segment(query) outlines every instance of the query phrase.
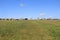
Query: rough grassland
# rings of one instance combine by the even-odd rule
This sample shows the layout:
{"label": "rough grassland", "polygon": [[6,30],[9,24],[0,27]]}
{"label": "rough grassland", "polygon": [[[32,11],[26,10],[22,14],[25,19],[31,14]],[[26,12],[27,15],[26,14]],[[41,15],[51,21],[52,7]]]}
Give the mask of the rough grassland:
{"label": "rough grassland", "polygon": [[0,40],[60,40],[60,20],[19,20],[21,21],[16,20],[12,21],[8,21],[4,20],[6,21],[0,20]]}

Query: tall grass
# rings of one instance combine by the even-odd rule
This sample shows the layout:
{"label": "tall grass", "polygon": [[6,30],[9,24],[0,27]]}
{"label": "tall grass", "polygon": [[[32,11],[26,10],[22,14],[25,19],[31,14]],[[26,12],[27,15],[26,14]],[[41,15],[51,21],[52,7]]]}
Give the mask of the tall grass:
{"label": "tall grass", "polygon": [[3,21],[5,20],[0,20],[0,40],[60,40],[60,20],[19,20],[9,21],[7,20]]}

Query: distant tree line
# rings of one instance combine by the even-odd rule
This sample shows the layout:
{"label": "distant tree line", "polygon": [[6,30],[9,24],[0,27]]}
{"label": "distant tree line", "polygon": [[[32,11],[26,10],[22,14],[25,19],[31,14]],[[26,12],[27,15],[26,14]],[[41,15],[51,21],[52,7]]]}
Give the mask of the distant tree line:
{"label": "distant tree line", "polygon": [[28,20],[28,18],[20,19],[8,18],[0,18],[0,20]]}
{"label": "distant tree line", "polygon": [[[28,19],[29,18],[25,18],[23,19],[24,18],[19,19],[9,18],[0,18],[0,20],[33,20],[32,18]],[[53,19],[49,18],[45,19],[47,18],[42,18],[40,19],[38,18],[34,20],[59,20],[60,20],[60,19],[54,18]]]}

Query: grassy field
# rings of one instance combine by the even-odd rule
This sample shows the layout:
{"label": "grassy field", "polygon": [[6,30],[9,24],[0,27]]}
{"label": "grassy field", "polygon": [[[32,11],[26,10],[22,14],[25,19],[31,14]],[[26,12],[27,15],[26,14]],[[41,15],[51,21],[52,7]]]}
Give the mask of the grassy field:
{"label": "grassy field", "polygon": [[12,21],[8,21],[4,20],[5,21],[1,20],[0,21],[0,40],[60,40],[60,20],[19,20],[21,21],[16,20]]}

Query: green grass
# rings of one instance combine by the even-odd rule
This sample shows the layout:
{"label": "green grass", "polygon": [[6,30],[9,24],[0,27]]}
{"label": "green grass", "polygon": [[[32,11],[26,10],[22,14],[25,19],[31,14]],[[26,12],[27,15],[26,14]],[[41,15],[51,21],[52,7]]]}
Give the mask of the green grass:
{"label": "green grass", "polygon": [[60,20],[24,20],[16,21],[18,20],[10,21],[4,20],[6,21],[0,20],[0,40],[60,40]]}

